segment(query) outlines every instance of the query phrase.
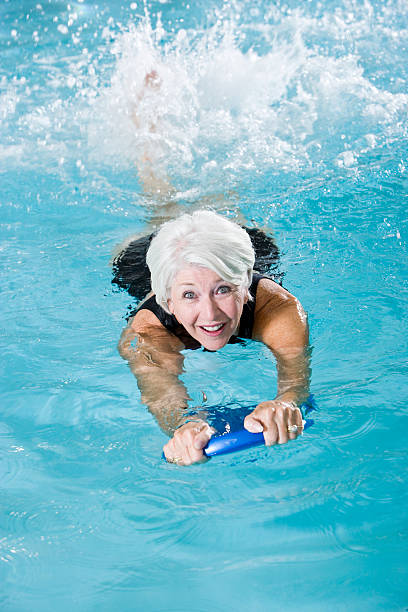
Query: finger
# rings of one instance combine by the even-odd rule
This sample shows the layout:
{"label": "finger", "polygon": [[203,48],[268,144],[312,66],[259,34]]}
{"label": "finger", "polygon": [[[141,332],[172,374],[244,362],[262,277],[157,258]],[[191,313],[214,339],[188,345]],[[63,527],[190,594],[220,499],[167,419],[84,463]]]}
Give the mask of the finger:
{"label": "finger", "polygon": [[173,458],[174,452],[174,447],[173,449],[174,444],[173,439],[170,439],[163,447],[163,452],[166,458],[166,460],[170,460]]}
{"label": "finger", "polygon": [[175,447],[173,440],[169,440],[171,441],[163,446],[163,452],[167,462],[172,463],[179,465],[183,465],[183,459],[181,451],[178,452]]}
{"label": "finger", "polygon": [[296,431],[289,431],[289,439],[291,440],[295,439],[302,434],[303,430],[303,419],[302,414],[299,408],[294,407],[289,411],[288,426],[288,431],[292,428]]}
{"label": "finger", "polygon": [[173,439],[168,443],[170,450],[169,454],[170,460],[180,465],[187,466],[201,461],[205,458],[202,449],[206,444],[215,430],[206,423],[203,423],[183,430],[181,429],[175,432]]}
{"label": "finger", "polygon": [[[297,417],[297,409],[291,408],[289,408],[288,411],[287,427],[289,440],[295,440],[299,432],[299,425]],[[290,431],[292,429],[295,431]]]}
{"label": "finger", "polygon": [[295,424],[297,425],[298,429],[297,435],[302,435],[304,427],[305,422],[303,419],[303,415],[300,409],[298,407],[295,411]]}
{"label": "finger", "polygon": [[215,431],[215,429],[206,424],[198,432],[194,438],[192,446],[189,447],[189,451],[192,462],[202,462],[208,459],[207,458],[204,453],[204,449],[211,437]]}
{"label": "finger", "polygon": [[282,409],[282,410],[277,411],[276,417],[275,419],[278,431],[278,444],[282,444],[286,443],[289,439],[288,424],[288,415],[286,410]]}
{"label": "finger", "polygon": [[189,465],[195,461],[191,455],[192,444],[193,446],[194,435],[192,430],[190,429],[180,432],[176,432],[175,437],[177,441],[176,446],[178,453],[182,460],[177,463],[180,465]]}
{"label": "finger", "polygon": [[190,458],[190,462],[189,464],[202,462],[206,460],[206,458],[203,452],[203,450],[198,450],[191,446],[188,450]]}
{"label": "finger", "polygon": [[298,408],[296,411],[296,423],[300,431],[299,430],[300,435],[302,433],[304,428],[305,422],[303,418],[303,415],[300,409]]}
{"label": "finger", "polygon": [[188,448],[185,441],[182,437],[175,437],[171,453],[171,462],[181,466],[187,465],[191,462],[190,457],[188,452]]}
{"label": "finger", "polygon": [[186,450],[189,444],[191,444],[193,439],[192,432],[177,430],[174,435],[164,447],[165,456],[169,462],[179,465],[185,465],[191,462],[189,454]]}
{"label": "finger", "polygon": [[195,436],[193,444],[194,449],[199,450],[201,451],[207,444],[210,439],[215,431],[214,429],[208,426],[204,428]]}
{"label": "finger", "polygon": [[263,431],[264,431],[264,427],[260,421],[259,421],[255,418],[251,416],[247,416],[244,421],[244,428],[248,431],[252,433],[259,433]]}
{"label": "finger", "polygon": [[190,465],[195,461],[192,457],[190,452],[191,448],[187,446],[183,449],[182,460],[179,465],[183,465],[186,466]]}
{"label": "finger", "polygon": [[271,421],[268,425],[264,430],[265,445],[267,446],[274,445],[278,442],[279,437],[279,433],[277,425],[275,421],[271,419]]}
{"label": "finger", "polygon": [[175,431],[173,438],[163,447],[163,450],[167,461],[181,465],[190,465],[194,463],[206,460],[202,449],[204,448],[215,431],[215,429],[209,426],[208,423],[202,422],[196,424],[181,428]]}
{"label": "finger", "polygon": [[207,459],[204,454],[202,449],[207,443],[209,437],[207,436],[203,443],[202,447],[198,449],[195,446],[195,442],[187,446],[185,450],[185,455],[183,455],[183,460],[185,465],[189,465],[200,462],[204,461]]}

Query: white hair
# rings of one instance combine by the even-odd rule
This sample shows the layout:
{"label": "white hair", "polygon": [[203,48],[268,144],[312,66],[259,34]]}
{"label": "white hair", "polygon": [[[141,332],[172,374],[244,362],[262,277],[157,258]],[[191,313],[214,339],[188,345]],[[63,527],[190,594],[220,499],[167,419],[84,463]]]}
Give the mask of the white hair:
{"label": "white hair", "polygon": [[236,286],[251,299],[248,290],[252,281],[252,273],[255,259],[255,255],[250,238],[246,231],[235,223],[211,211],[205,210],[200,210],[189,214],[185,214],[174,220],[164,223],[153,239],[147,252],[146,261],[151,274],[151,284],[157,303],[169,314],[168,302],[175,277],[179,271],[188,265],[193,265],[205,267],[217,273],[223,280]]}

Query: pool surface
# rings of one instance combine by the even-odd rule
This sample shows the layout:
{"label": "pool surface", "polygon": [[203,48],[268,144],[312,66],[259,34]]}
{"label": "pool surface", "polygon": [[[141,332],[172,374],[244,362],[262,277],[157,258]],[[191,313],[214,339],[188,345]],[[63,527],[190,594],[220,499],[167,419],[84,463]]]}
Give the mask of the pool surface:
{"label": "pool surface", "polygon": [[[408,607],[407,307],[408,111],[408,5],[403,1],[275,2],[233,1],[79,2],[3,0],[0,5],[0,273],[1,277],[0,548],[0,609],[5,612],[142,610],[147,612],[304,611],[406,611]],[[112,288],[109,260],[113,247],[131,233],[143,234],[164,217],[199,205],[212,207],[231,218],[272,231],[280,249],[284,285],[299,298],[309,314],[313,351],[311,388],[318,405],[313,426],[297,441],[273,448],[258,447],[185,469],[166,464],[160,457],[166,438],[141,402],[136,382],[116,348],[131,297]],[[248,341],[245,346],[229,345],[217,353],[186,351],[184,379],[195,405],[226,406],[221,418],[233,420],[241,408],[274,396],[276,385],[275,365],[264,346]],[[149,147],[161,177],[170,177],[175,191],[169,203],[143,194],[135,169],[143,147]],[[153,68],[161,74],[162,90],[139,98],[145,73]]]}

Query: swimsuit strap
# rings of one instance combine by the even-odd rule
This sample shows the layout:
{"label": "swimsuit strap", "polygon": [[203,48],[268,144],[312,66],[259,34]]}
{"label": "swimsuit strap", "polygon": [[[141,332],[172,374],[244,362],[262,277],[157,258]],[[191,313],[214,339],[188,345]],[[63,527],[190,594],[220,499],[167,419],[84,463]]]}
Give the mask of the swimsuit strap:
{"label": "swimsuit strap", "polygon": [[169,331],[178,336],[177,332],[180,325],[174,315],[168,313],[156,302],[155,295],[152,295],[143,302],[140,306],[136,308],[130,313],[129,318],[135,315],[139,311],[145,309],[151,311],[159,320],[162,325]]}
{"label": "swimsuit strap", "polygon": [[243,311],[241,316],[239,328],[238,333],[238,338],[252,338],[252,334],[254,321],[256,301],[256,296],[258,284],[260,280],[268,277],[254,272],[253,275],[252,282],[249,288],[249,292],[253,299],[244,304]]}

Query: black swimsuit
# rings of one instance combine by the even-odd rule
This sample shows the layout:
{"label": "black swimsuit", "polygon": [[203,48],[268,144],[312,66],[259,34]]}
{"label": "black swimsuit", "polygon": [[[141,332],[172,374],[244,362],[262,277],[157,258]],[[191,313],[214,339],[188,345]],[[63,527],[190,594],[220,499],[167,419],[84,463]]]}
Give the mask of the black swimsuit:
{"label": "black swimsuit", "polygon": [[[256,301],[256,292],[259,281],[263,278],[270,278],[281,285],[283,275],[279,270],[279,250],[272,238],[257,228],[248,228],[244,227],[251,239],[255,252],[255,263],[254,267],[258,272],[253,272],[253,279],[249,290],[253,299],[244,304],[237,336],[232,336],[228,343],[240,342],[240,339],[250,339],[252,334]],[[113,267],[114,276],[112,283],[125,290],[132,296],[141,301],[151,290],[149,270],[146,263],[146,254],[154,234],[140,238],[131,242],[114,262]],[[181,339],[187,348],[197,348],[201,346],[198,342],[191,337],[173,315],[166,313],[162,307],[157,303],[153,294],[137,307],[129,307],[128,319],[143,309],[152,311],[166,329]]]}
{"label": "black swimsuit", "polygon": [[[197,348],[201,345],[191,337],[177,320],[175,316],[166,312],[156,301],[155,297],[153,294],[143,302],[140,306],[133,310],[129,316],[133,316],[138,312],[143,309],[151,311],[159,320],[166,329],[181,339],[187,348]],[[266,276],[254,273],[252,282],[249,289],[251,295],[253,299],[244,304],[237,335],[230,338],[229,343],[234,343],[239,342],[239,339],[248,339],[252,338],[257,288],[259,281],[263,278],[267,278]]]}

